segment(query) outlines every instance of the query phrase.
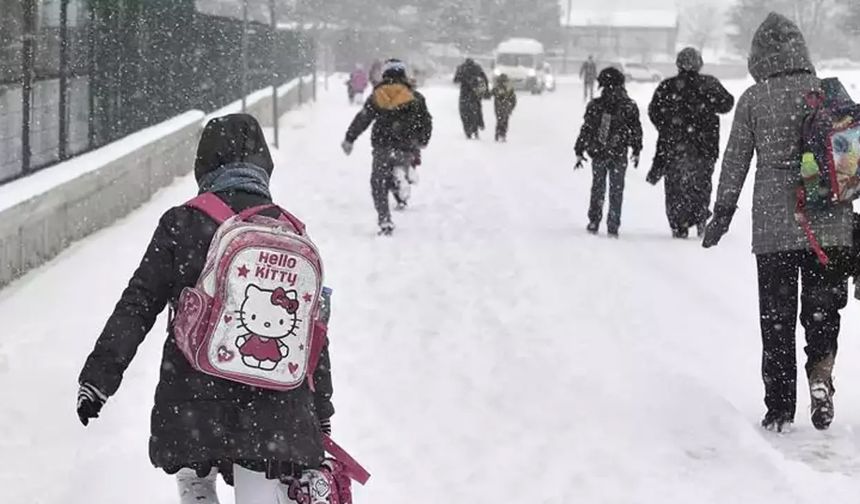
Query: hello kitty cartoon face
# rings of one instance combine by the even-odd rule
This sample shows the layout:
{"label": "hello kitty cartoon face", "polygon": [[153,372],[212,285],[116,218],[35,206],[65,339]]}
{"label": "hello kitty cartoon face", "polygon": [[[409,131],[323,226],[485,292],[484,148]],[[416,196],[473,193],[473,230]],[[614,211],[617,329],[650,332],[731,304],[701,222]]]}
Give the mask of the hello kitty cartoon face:
{"label": "hello kitty cartoon face", "polygon": [[297,292],[293,290],[286,291],[280,287],[272,291],[262,289],[252,284],[247,287],[244,300],[239,313],[241,326],[251,334],[265,338],[279,339],[292,335],[300,321],[297,317],[299,305]]}

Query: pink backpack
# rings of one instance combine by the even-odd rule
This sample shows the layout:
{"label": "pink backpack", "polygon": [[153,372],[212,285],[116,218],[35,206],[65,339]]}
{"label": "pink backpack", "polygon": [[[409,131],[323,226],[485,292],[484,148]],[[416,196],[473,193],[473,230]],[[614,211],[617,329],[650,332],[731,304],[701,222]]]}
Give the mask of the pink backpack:
{"label": "pink backpack", "polygon": [[278,500],[279,504],[352,504],[351,481],[354,480],[363,485],[369,480],[370,474],[344,450],[326,435],[323,440],[325,449],[331,456],[325,460],[321,468],[304,471],[301,478],[286,481]]}
{"label": "pink backpack", "polygon": [[[320,318],[319,308],[323,277],[323,267],[317,248],[307,235],[304,225],[292,215],[274,205],[255,207],[237,214],[216,195],[206,193],[188,202],[186,206],[200,210],[220,224],[210,246],[204,269],[195,287],[183,289],[172,322],[177,344],[194,369],[213,376],[253,386],[282,391],[297,389],[307,380],[313,390],[313,375],[326,339],[326,325]],[[281,219],[273,219],[259,214],[272,208],[281,211]]]}

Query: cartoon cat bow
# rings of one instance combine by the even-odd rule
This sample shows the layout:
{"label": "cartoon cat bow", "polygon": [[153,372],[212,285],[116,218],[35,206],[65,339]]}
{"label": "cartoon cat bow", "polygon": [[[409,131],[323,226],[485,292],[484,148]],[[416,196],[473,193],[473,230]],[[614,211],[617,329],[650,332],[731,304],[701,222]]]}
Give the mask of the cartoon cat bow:
{"label": "cartoon cat bow", "polygon": [[287,313],[294,314],[298,311],[299,306],[299,302],[294,291],[290,291],[293,295],[292,297],[288,295],[287,291],[279,287],[273,291],[271,298],[271,302],[273,305],[280,306],[286,309]]}

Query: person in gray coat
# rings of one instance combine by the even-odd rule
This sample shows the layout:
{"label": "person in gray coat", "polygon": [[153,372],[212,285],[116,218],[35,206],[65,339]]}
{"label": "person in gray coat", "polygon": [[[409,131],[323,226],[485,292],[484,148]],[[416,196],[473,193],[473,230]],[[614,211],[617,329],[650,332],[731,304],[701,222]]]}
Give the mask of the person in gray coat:
{"label": "person in gray coat", "polygon": [[762,422],[764,428],[780,432],[793,423],[796,404],[796,376],[795,337],[798,297],[798,276],[801,280],[801,322],[806,332],[807,371],[812,401],[812,421],[817,429],[828,429],[833,417],[833,392],[832,374],[840,325],[840,311],[847,304],[847,277],[844,266],[852,241],[852,207],[848,205],[808,210],[813,230],[832,261],[827,267],[819,263],[794,215],[797,201],[795,191],[798,186],[802,123],[809,110],[803,97],[820,87],[804,38],[797,25],[775,12],[767,18],[755,33],[749,58],[749,70],[756,82],[739,99],[730,138],[724,156],[713,219],[708,224],[703,244],[707,248],[716,245],[728,230],[749,170],[753,152],[757,155],[752,214],[753,227],[752,248],[757,260],[759,285],[760,321],[763,344],[762,368],[767,412]]}

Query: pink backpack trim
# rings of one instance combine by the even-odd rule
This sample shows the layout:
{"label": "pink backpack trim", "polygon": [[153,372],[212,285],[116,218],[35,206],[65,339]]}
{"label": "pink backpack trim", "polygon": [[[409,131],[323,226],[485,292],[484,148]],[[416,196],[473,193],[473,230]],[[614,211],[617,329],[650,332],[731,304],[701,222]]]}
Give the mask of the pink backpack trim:
{"label": "pink backpack trim", "polygon": [[217,222],[219,225],[236,215],[233,209],[228,206],[221,198],[212,193],[204,193],[186,203],[185,206],[199,210]]}
{"label": "pink backpack trim", "polygon": [[347,476],[362,485],[366,484],[370,477],[370,473],[340,446],[328,435],[323,435],[323,444],[325,451],[329,453],[332,457],[342,465]]}

